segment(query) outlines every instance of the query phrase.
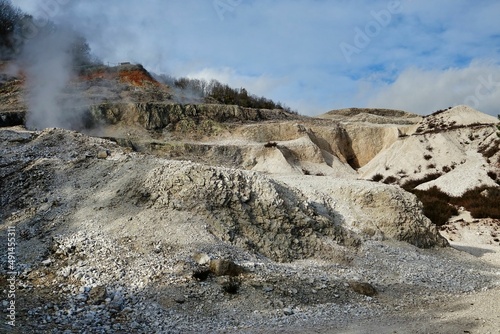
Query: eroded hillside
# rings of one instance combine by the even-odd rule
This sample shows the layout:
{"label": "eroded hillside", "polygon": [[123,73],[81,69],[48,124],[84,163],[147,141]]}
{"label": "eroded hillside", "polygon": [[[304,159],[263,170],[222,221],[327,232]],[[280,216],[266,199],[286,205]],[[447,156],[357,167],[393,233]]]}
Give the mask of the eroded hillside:
{"label": "eroded hillside", "polygon": [[[0,215],[2,232],[10,227],[16,230],[18,324],[23,332],[216,332],[239,331],[257,333],[277,327],[277,331],[339,331],[356,322],[399,317],[393,310],[414,316],[423,305],[436,319],[445,301],[481,291],[494,301],[500,284],[498,268],[481,259],[498,254],[500,229],[499,219],[477,220],[450,197],[444,205],[458,210],[455,219],[439,228],[431,219],[418,194],[434,186],[453,195],[477,186],[489,187],[476,198],[495,198],[500,171],[496,119],[463,106],[425,117],[387,109],[349,109],[332,111],[317,118],[297,115],[282,109],[254,109],[202,100],[181,104],[171,88],[158,82],[141,67],[125,64],[115,68],[95,68],[81,74],[61,96],[75,103],[64,112],[78,114],[77,129],[27,129],[3,117],[0,132]],[[2,84],[4,111],[19,116],[18,123],[25,121],[23,80],[12,78]],[[484,245],[459,244],[477,230]],[[2,256],[1,284],[8,286],[7,257]],[[478,328],[466,321],[457,320],[454,328],[467,331]],[[427,328],[442,329],[440,321],[430,321]],[[6,243],[6,233],[1,233],[0,242]]]}

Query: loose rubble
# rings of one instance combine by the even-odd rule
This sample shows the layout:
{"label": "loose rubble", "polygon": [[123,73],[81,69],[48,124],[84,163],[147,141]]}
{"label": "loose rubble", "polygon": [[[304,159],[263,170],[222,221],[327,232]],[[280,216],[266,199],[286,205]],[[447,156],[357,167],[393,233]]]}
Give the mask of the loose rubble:
{"label": "loose rubble", "polygon": [[[291,253],[282,259],[276,252],[265,255],[265,249],[226,239],[210,225],[210,217],[196,214],[204,211],[193,205],[209,195],[210,185],[190,200],[182,194],[182,186],[168,196],[150,190],[161,190],[166,181],[179,185],[183,175],[196,185],[194,173],[214,173],[213,169],[186,163],[179,175],[159,176],[155,185],[151,176],[169,169],[174,170],[183,164],[151,159],[158,166],[141,178],[133,172],[136,165],[148,166],[149,158],[122,150],[112,142],[62,130],[49,130],[39,133],[5,129],[0,131],[2,138],[2,189],[8,189],[2,195],[2,219],[8,225],[15,225],[19,235],[18,282],[19,327],[23,332],[40,331],[57,333],[86,332],[96,333],[151,332],[181,333],[186,331],[209,332],[225,331],[258,332],[271,328],[341,328],[353,321],[379,316],[395,309],[403,311],[420,303],[432,303],[451,296],[499,287],[499,271],[449,248],[424,249],[396,240],[371,239],[349,231],[355,243],[331,243],[331,252]],[[214,175],[222,181],[214,184],[219,190],[229,186],[233,176],[227,171],[216,169]],[[315,207],[299,208],[301,215],[321,214],[316,221],[326,216]],[[284,190],[285,185],[262,183],[259,187],[275,186],[262,195]],[[222,206],[218,216],[222,221],[230,216],[229,207]],[[235,199],[214,197],[206,203],[224,203]],[[247,232],[236,229],[235,241]],[[255,195],[250,185],[247,202]],[[98,152],[106,152],[106,159],[99,159]],[[6,257],[1,257],[1,267],[6,268]],[[176,211],[171,214],[165,208],[170,206]],[[294,249],[296,241],[291,239],[290,248]],[[180,202],[166,205],[164,200]],[[263,210],[266,215],[277,211]],[[7,277],[3,268],[2,280]]]}

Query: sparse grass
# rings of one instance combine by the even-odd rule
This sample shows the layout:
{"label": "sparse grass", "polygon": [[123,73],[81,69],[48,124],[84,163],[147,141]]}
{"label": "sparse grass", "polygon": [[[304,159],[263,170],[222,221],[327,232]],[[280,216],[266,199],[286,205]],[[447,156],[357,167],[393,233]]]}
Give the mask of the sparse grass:
{"label": "sparse grass", "polygon": [[500,151],[500,140],[498,139],[496,139],[491,145],[487,146],[483,146],[479,148],[478,152],[483,155],[484,159],[488,159],[492,157],[497,153]]}
{"label": "sparse grass", "polygon": [[500,219],[500,206],[497,204],[500,203],[500,189],[496,187],[481,187],[468,191],[460,197],[452,197],[440,190],[435,186],[426,190],[418,190],[414,189],[419,185],[437,179],[441,174],[439,173],[427,174],[423,179],[408,181],[402,187],[406,190],[416,195],[423,205],[424,214],[435,224],[439,226],[444,224],[453,216],[458,214],[456,207],[462,206],[471,212],[472,217],[477,218],[489,218]]}
{"label": "sparse grass", "polygon": [[264,147],[269,148],[273,147],[277,147],[277,143],[275,142],[269,142],[265,144],[264,143]]}

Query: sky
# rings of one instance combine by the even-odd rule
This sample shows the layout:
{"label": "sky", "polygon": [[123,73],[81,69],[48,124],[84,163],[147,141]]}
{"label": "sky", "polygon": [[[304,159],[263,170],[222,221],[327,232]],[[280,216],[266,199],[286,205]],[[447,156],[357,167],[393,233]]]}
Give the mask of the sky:
{"label": "sky", "polygon": [[47,20],[69,24],[87,38],[93,53],[105,63],[113,64],[128,61],[141,64],[152,72],[180,77],[215,79],[236,88],[244,87],[251,93],[281,102],[305,115],[316,115],[335,109],[354,107],[392,108],[423,114],[456,105],[465,104],[492,115],[500,114],[500,2],[495,0],[399,0],[139,0],[12,0],[13,4],[39,18],[38,24],[43,25]]}

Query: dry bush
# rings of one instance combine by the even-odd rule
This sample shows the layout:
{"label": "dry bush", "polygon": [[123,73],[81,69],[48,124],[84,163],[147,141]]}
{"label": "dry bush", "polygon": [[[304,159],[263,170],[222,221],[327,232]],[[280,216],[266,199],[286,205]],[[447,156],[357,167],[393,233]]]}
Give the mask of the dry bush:
{"label": "dry bush", "polygon": [[450,172],[452,169],[448,166],[443,166],[442,169],[443,172],[446,173]]}
{"label": "dry bush", "polygon": [[423,211],[424,215],[430,219],[435,225],[440,226],[446,224],[449,219],[453,216],[458,214],[458,210],[453,206],[449,204],[450,199],[449,195],[446,194],[441,191],[435,186],[425,191],[413,189],[412,193],[413,192],[423,204]]}
{"label": "dry bush", "polygon": [[430,174],[426,174],[423,178],[419,179],[413,180],[408,181],[402,185],[402,188],[406,190],[411,192],[412,190],[421,184],[429,182],[434,180],[438,178],[443,174],[439,173],[432,173]]}
{"label": "dry bush", "polygon": [[471,212],[472,217],[477,218],[489,218],[500,219],[500,189],[497,187],[479,187],[468,191],[460,197],[451,198],[451,203],[460,206],[462,206]]}
{"label": "dry bush", "polygon": [[383,182],[383,183],[388,184],[392,184],[397,182],[397,178],[393,176],[390,176],[386,177],[384,181]]}
{"label": "dry bush", "polygon": [[382,174],[378,173],[374,175],[373,175],[371,179],[373,181],[377,182],[381,181],[384,177]]}

